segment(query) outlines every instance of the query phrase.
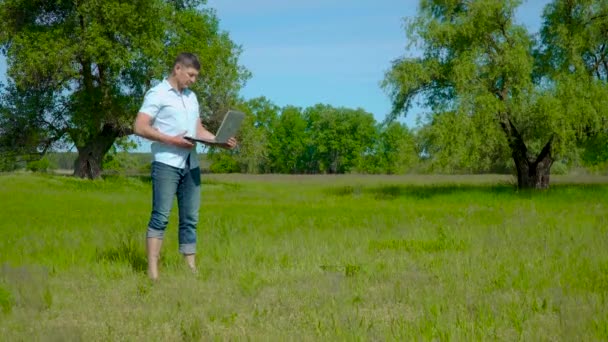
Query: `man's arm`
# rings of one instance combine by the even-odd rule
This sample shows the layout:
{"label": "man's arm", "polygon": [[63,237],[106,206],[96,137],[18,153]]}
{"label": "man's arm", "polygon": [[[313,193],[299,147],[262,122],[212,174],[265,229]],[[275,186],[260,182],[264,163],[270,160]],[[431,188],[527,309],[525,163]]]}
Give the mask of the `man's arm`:
{"label": "man's arm", "polygon": [[162,133],[155,129],[152,125],[152,117],[145,113],[138,113],[135,121],[133,130],[135,134],[144,138],[151,140],[160,142],[166,144],[188,149],[194,147],[193,143],[183,138],[186,133],[175,136],[170,136]]}
{"label": "man's arm", "polygon": [[213,134],[209,131],[203,126],[200,118],[198,118],[197,121],[197,138],[200,139],[207,140],[211,140],[215,139],[215,135]]}

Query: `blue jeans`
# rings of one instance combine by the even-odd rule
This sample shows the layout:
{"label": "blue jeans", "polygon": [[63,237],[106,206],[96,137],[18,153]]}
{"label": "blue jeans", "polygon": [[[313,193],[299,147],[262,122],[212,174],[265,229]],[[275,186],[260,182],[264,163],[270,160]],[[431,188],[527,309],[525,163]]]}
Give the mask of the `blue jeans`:
{"label": "blue jeans", "polygon": [[179,251],[183,254],[194,254],[196,250],[196,231],[199,215],[200,199],[201,195],[200,190],[201,181],[199,168],[191,169],[187,167],[184,169],[177,168],[158,162],[152,162],[152,172],[151,172],[153,188],[153,208],[148,226],[147,235],[148,238],[154,238],[163,239],[165,230],[167,226],[170,212],[173,205],[173,199],[177,195],[179,215],[179,228],[178,232],[179,244]]}

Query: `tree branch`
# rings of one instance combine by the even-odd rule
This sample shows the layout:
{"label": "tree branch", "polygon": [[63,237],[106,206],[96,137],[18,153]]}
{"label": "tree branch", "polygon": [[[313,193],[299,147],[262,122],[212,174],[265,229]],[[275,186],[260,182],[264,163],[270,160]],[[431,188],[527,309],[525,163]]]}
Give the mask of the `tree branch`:
{"label": "tree branch", "polygon": [[608,17],[608,13],[604,14],[601,14],[594,16],[590,18],[585,23],[584,21],[583,25],[586,26],[592,22],[598,19],[605,18],[603,17]]}
{"label": "tree branch", "polygon": [[514,158],[522,161],[529,162],[528,156],[528,152],[527,147],[521,135],[511,120],[506,113],[505,113],[501,119],[500,124],[507,137],[509,145],[511,148],[512,154]]}
{"label": "tree branch", "polygon": [[555,135],[552,135],[548,142],[545,145],[541,151],[536,159],[535,163],[537,164],[541,162],[544,158],[548,156],[551,157],[552,142],[553,142]]}

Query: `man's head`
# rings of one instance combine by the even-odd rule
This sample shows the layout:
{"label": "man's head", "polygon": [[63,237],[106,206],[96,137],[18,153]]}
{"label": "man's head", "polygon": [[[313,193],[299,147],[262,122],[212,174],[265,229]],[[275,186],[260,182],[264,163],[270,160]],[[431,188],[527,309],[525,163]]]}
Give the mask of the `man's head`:
{"label": "man's head", "polygon": [[200,63],[196,55],[189,53],[180,53],[177,57],[174,63],[171,76],[175,81],[179,90],[182,90],[189,87],[195,82],[200,70]]}

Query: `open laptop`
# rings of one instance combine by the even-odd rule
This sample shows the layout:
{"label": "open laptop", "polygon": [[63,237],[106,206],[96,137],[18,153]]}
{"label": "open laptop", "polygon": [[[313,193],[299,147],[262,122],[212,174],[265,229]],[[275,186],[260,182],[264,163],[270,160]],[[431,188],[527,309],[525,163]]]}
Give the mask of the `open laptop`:
{"label": "open laptop", "polygon": [[206,144],[223,144],[227,143],[228,139],[232,137],[235,137],[238,131],[245,116],[245,114],[241,112],[233,110],[229,110],[225,116],[213,140],[193,138],[194,137],[185,137],[185,139],[195,142],[198,142]]}

